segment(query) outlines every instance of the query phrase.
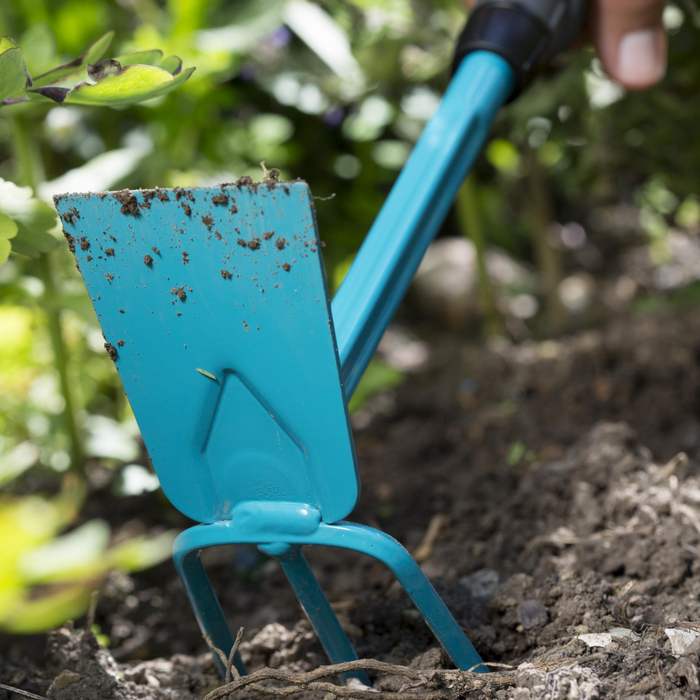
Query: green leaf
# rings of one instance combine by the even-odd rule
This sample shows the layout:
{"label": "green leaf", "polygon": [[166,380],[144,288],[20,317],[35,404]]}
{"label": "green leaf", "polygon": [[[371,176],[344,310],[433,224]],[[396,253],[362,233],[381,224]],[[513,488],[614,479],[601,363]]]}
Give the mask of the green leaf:
{"label": "green leaf", "polygon": [[190,76],[195,69],[191,68],[175,76],[166,71],[156,67],[141,65],[134,65],[121,68],[116,72],[109,74],[96,84],[81,83],[66,94],[62,103],[71,104],[96,105],[114,106],[132,104],[166,94],[183,84]]}
{"label": "green leaf", "polygon": [[19,634],[38,633],[59,626],[69,619],[76,619],[85,613],[88,609],[91,595],[95,587],[94,583],[82,584],[64,588],[52,589],[52,593],[36,598],[26,599],[13,606],[12,612],[0,618],[0,628],[12,633]]}
{"label": "green leaf", "polygon": [[20,187],[11,182],[0,179],[0,213],[12,219],[19,224],[20,234],[22,225],[31,231],[48,231],[56,225],[57,216],[55,211],[49,205],[33,196],[31,187]]}
{"label": "green leaf", "polygon": [[0,231],[13,232],[12,224],[8,224],[6,219],[13,220],[15,227],[12,243],[12,252],[35,258],[40,254],[50,252],[58,246],[58,240],[46,232],[56,226],[57,220],[55,211],[46,203],[34,197],[30,187],[19,187],[13,183],[0,178]]}
{"label": "green leaf", "polygon": [[118,61],[121,65],[123,67],[131,65],[142,64],[155,66],[159,66],[163,55],[162,51],[158,49],[154,49],[152,50],[146,50],[142,51],[115,57],[114,60]]}
{"label": "green leaf", "polygon": [[0,239],[8,239],[12,238],[17,234],[18,228],[17,223],[12,219],[4,214],[0,214]]}
{"label": "green leaf", "polygon": [[12,242],[12,246],[13,252],[33,258],[37,258],[42,253],[49,253],[58,247],[59,241],[51,235],[44,231],[36,230],[31,230],[21,225],[17,236]]}
{"label": "green leaf", "polygon": [[161,60],[159,65],[161,69],[166,70],[174,76],[179,74],[182,69],[182,60],[177,56],[173,55],[165,58]]}
{"label": "green leaf", "polygon": [[62,82],[84,70],[88,64],[93,64],[100,60],[107,50],[114,36],[114,31],[110,31],[104,35],[94,43],[78,57],[72,61],[56,68],[35,78],[34,83],[34,88],[40,88]]}
{"label": "green leaf", "polygon": [[6,239],[0,239],[0,268],[6,262],[12,249],[10,241]]}
{"label": "green leaf", "polygon": [[23,97],[28,87],[31,87],[32,83],[24,62],[22,51],[10,37],[1,37],[0,42],[0,102]]}
{"label": "green leaf", "polygon": [[101,520],[92,520],[65,535],[54,539],[35,549],[25,552],[19,560],[19,568],[24,584],[51,583],[65,583],[92,578],[104,572],[109,567],[105,556],[111,533],[108,524]]}
{"label": "green leaf", "polygon": [[11,37],[7,36],[0,37],[0,54],[10,49],[14,48],[18,48],[17,44]]}
{"label": "green leaf", "polygon": [[109,560],[114,567],[130,572],[142,570],[157,565],[170,558],[173,544],[177,535],[175,531],[169,531],[152,538],[136,537],[120,544],[109,551]]}

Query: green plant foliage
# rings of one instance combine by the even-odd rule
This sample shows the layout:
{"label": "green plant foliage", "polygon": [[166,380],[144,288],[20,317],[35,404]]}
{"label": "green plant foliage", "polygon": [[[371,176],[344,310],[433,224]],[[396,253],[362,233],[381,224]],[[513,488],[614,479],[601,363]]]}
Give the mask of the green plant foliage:
{"label": "green plant foliage", "polygon": [[[10,244],[12,251],[30,257],[37,258],[40,254],[50,252],[58,246],[58,239],[48,232],[56,227],[57,221],[56,213],[49,205],[34,197],[30,187],[19,187],[13,183],[0,179],[0,239],[0,264],[4,263],[10,252],[2,242]],[[3,248],[7,254],[2,256]]]}
{"label": "green plant foliage", "polygon": [[22,51],[10,37],[0,37],[0,103],[6,100],[14,100],[22,97],[32,83],[25,65]]}
{"label": "green plant foliage", "polygon": [[10,37],[3,37],[0,41],[0,106],[12,104],[34,98],[48,98],[61,105],[68,104],[102,106],[122,106],[136,103],[162,96],[174,90],[188,80],[195,69],[190,68],[182,72],[182,61],[176,56],[170,56],[164,59],[161,50],[147,50],[124,55],[117,59],[100,60],[113,40],[114,32],[110,30],[75,59],[32,79],[27,71],[21,50]]}
{"label": "green plant foliage", "polygon": [[35,78],[33,82],[34,89],[45,87],[51,85],[59,85],[65,82],[71,78],[76,78],[84,72],[88,65],[93,64],[100,60],[104,55],[109,47],[114,37],[114,31],[109,31],[84,51],[80,56],[66,64],[55,68]]}
{"label": "green plant foliage", "polygon": [[110,548],[111,528],[102,520],[92,520],[66,534],[60,535],[75,519],[85,497],[85,488],[77,478],[71,477],[65,480],[61,493],[55,498],[36,496],[18,498],[0,497],[0,549],[3,553],[3,565],[0,571],[0,629],[17,633],[34,633],[48,629],[86,613],[92,592],[98,588],[108,573],[115,569],[131,572],[150,567],[168,559],[176,533],[168,532],[154,538],[138,537]]}

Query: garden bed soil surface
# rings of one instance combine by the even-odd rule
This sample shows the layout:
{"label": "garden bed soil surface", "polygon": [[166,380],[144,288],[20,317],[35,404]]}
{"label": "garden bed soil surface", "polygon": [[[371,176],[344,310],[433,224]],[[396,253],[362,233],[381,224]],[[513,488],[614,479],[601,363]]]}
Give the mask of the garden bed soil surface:
{"label": "garden bed soil surface", "polygon": [[[697,698],[699,693],[700,573],[700,311],[687,309],[615,320],[604,331],[586,332],[563,340],[515,345],[499,340],[486,347],[449,337],[432,338],[429,366],[392,393],[377,397],[363,411],[356,437],[363,492],[353,520],[386,529],[412,551],[484,658],[502,664],[480,689],[429,671],[450,665],[409,599],[384,567],[365,557],[335,550],[311,550],[306,553],[360,656],[423,669],[428,682],[407,690],[453,698]],[[202,697],[218,684],[216,672],[170,562],[136,576],[113,575],[105,587],[95,618],[111,647],[102,650],[92,635],[67,628],[47,636],[0,639],[0,681],[52,698],[123,700],[142,698],[189,700]],[[232,628],[245,627],[242,654],[252,670],[262,666],[306,672],[327,662],[278,566],[248,546],[206,552],[206,564]],[[188,526],[157,494],[116,500],[106,486],[96,493],[85,517],[108,516],[118,528]],[[407,680],[374,673],[375,687],[387,692],[401,689]]]}

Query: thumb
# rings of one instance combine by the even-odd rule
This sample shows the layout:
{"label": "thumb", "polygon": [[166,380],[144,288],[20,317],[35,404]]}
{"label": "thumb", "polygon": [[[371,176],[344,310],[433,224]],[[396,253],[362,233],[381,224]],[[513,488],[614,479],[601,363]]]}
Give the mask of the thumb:
{"label": "thumb", "polygon": [[640,90],[650,87],[662,79],[666,71],[666,50],[667,40],[662,21],[665,0],[598,0],[593,7],[592,27],[593,39],[599,56],[607,73],[625,87],[632,90]]}

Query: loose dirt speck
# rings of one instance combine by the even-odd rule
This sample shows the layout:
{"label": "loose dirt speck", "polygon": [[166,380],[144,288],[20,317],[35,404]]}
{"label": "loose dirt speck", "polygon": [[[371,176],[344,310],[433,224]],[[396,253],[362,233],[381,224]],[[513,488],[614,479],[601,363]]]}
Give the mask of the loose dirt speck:
{"label": "loose dirt speck", "polygon": [[69,249],[71,253],[75,253],[75,240],[73,236],[64,230],[63,232],[66,239],[68,243]]}
{"label": "loose dirt speck", "polygon": [[86,251],[90,249],[90,244],[89,240],[85,237],[80,238],[80,249]]}
{"label": "loose dirt speck", "polygon": [[114,279],[114,275],[110,273],[104,273],[104,277],[109,281],[111,281]]}
{"label": "loose dirt speck", "polygon": [[287,242],[287,240],[283,238],[282,239],[278,239],[275,243],[275,245],[279,250],[283,250],[284,249]]}
{"label": "loose dirt speck", "polygon": [[259,239],[254,238],[247,243],[247,247],[251,250],[258,250],[260,247],[260,243]]}
{"label": "loose dirt speck", "polygon": [[160,252],[158,248],[154,246],[151,249],[155,254],[160,255]]}
{"label": "loose dirt speck", "polygon": [[140,212],[138,202],[134,194],[128,188],[114,193],[114,197],[120,202],[121,206],[120,212],[125,215],[139,216]]}
{"label": "loose dirt speck", "polygon": [[232,278],[232,274],[230,271],[223,269],[221,271],[221,277],[224,279],[228,279]]}
{"label": "loose dirt speck", "polygon": [[150,254],[146,254],[143,259],[144,264],[148,266],[151,266],[153,262],[153,258]]}
{"label": "loose dirt speck", "polygon": [[201,218],[203,224],[206,226],[207,230],[211,231],[212,228],[214,224],[214,222],[213,218],[209,215],[206,215]]}
{"label": "loose dirt speck", "polygon": [[89,255],[87,255],[86,259],[89,263],[93,258],[93,257]]}
{"label": "loose dirt speck", "polygon": [[126,341],[119,339],[121,340],[117,341],[117,345],[120,347],[123,347],[126,343]]}
{"label": "loose dirt speck", "polygon": [[115,251],[113,247],[112,247],[105,250],[105,254],[108,256],[113,256],[115,255]]}
{"label": "loose dirt speck", "polygon": [[106,343],[105,342],[104,347],[108,354],[111,360],[114,361],[117,359],[118,355],[116,348],[110,343]]}
{"label": "loose dirt speck", "polygon": [[218,205],[228,205],[229,198],[228,195],[222,193],[217,195],[212,196],[211,200],[213,204]]}
{"label": "loose dirt speck", "polygon": [[123,314],[125,313],[124,309],[123,308],[119,308],[119,312]]}
{"label": "loose dirt speck", "polygon": [[291,269],[291,265],[288,263],[283,263],[282,266],[283,270],[287,272],[289,272]]}
{"label": "loose dirt speck", "polygon": [[247,186],[251,186],[253,183],[252,177],[246,175],[241,177],[235,182],[235,186],[238,187]]}
{"label": "loose dirt speck", "polygon": [[237,240],[237,244],[242,247],[247,247],[247,242],[242,238],[238,238]]}
{"label": "loose dirt speck", "polygon": [[170,201],[170,198],[167,191],[162,189],[156,189],[156,195],[158,199],[162,202]]}
{"label": "loose dirt speck", "polygon": [[183,251],[182,254],[182,261],[184,265],[186,265],[190,262],[187,251]]}
{"label": "loose dirt speck", "polygon": [[229,210],[231,214],[236,214],[238,211],[238,209],[236,205],[234,204],[233,203],[229,209]]}
{"label": "loose dirt speck", "polygon": [[191,207],[188,203],[184,202],[181,202],[181,206],[188,217],[191,216]]}
{"label": "loose dirt speck", "polygon": [[274,236],[276,234],[272,231],[268,231],[270,232],[265,232],[261,235],[264,240],[268,240]]}

